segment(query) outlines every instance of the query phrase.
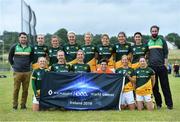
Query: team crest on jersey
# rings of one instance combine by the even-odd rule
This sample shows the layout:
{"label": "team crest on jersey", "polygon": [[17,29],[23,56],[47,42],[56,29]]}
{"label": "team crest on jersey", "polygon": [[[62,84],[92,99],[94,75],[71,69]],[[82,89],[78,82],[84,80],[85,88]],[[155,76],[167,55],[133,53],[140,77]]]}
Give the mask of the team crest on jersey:
{"label": "team crest on jersey", "polygon": [[92,47],[92,51],[93,50],[96,48]]}
{"label": "team crest on jersey", "polygon": [[129,48],[129,46],[127,45],[124,47]]}
{"label": "team crest on jersey", "polygon": [[137,74],[139,74],[139,71],[137,71]]}
{"label": "team crest on jersey", "polygon": [[87,70],[87,67],[84,67],[85,70]]}
{"label": "team crest on jersey", "polygon": [[149,73],[149,71],[146,71],[146,73]]}
{"label": "team crest on jersey", "polygon": [[112,51],[112,48],[110,46],[109,50]]}
{"label": "team crest on jersey", "polygon": [[52,53],[52,50],[49,50],[50,53]]}
{"label": "team crest on jersey", "polygon": [[73,67],[76,69],[77,69],[77,66]]}
{"label": "team crest on jersey", "polygon": [[80,48],[76,47],[77,50]]}
{"label": "team crest on jersey", "polygon": [[69,47],[66,47],[67,50],[69,50]]}
{"label": "team crest on jersey", "polygon": [[128,71],[128,74],[131,74],[131,71]]}
{"label": "team crest on jersey", "polygon": [[116,45],[116,48],[119,48],[119,45]]}
{"label": "team crest on jersey", "polygon": [[137,50],[135,49],[137,48],[133,48],[133,51]]}
{"label": "team crest on jersey", "polygon": [[57,66],[54,68],[59,69],[59,67]]}
{"label": "team crest on jersey", "polygon": [[37,75],[40,76],[40,72],[37,72]]}
{"label": "team crest on jersey", "polygon": [[143,50],[145,50],[144,46],[142,49]]}
{"label": "team crest on jersey", "polygon": [[102,50],[102,47],[98,48],[101,50]]}
{"label": "team crest on jersey", "polygon": [[83,46],[82,50],[84,51],[85,49]]}
{"label": "team crest on jersey", "polygon": [[37,47],[34,47],[35,50],[37,50]]}
{"label": "team crest on jersey", "polygon": [[64,67],[67,68],[68,68],[68,66]]}
{"label": "team crest on jersey", "polygon": [[46,47],[42,49],[45,51],[48,49]]}

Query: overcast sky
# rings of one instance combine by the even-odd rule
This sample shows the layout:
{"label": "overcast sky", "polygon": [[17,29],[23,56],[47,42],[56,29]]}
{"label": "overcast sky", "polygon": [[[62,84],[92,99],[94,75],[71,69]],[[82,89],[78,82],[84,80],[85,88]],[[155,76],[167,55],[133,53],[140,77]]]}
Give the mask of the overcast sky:
{"label": "overcast sky", "polygon": [[[58,0],[25,0],[27,4],[29,4],[36,14],[37,20],[37,25],[36,27],[37,33],[43,33],[43,34],[56,32],[60,28],[65,28],[70,31],[73,31],[78,34],[83,34],[88,31],[92,32],[94,34],[108,33],[110,36],[114,35],[116,36],[118,32],[123,31],[128,35],[132,35],[136,32],[139,31],[145,34],[149,34],[149,29],[151,25],[156,25],[160,26],[160,34],[166,35],[169,33],[174,32],[180,34],[180,0],[118,0]],[[12,31],[21,31],[21,21],[20,17],[21,13],[20,7],[21,0],[0,0],[0,31],[2,34],[3,30]]]}

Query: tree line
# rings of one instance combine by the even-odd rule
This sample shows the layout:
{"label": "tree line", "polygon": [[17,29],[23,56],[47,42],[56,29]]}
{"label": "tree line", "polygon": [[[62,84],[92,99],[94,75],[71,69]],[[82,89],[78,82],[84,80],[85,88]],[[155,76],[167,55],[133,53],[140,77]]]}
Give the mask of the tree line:
{"label": "tree line", "polygon": [[[2,35],[0,35],[0,40],[3,40],[4,42],[4,51],[7,52],[9,51],[9,49],[14,43],[18,42],[18,32],[12,32],[4,31]],[[54,34],[60,37],[62,45],[63,44],[64,44],[68,42],[67,35],[68,31],[66,30],[68,29],[62,28],[58,30],[55,33],[51,34],[47,33],[45,36],[45,41],[47,45],[50,45],[51,36]],[[166,41],[167,40],[172,43],[180,49],[180,36],[176,33],[169,33],[169,34],[165,36],[160,35],[163,39],[164,37]],[[97,34],[93,35],[93,37],[92,44],[97,45],[101,43],[101,34]],[[77,36],[76,34],[76,39],[78,44],[81,45],[84,43],[84,35],[78,34]],[[116,36],[112,36],[111,38],[110,36],[110,43],[113,44],[117,42],[117,38]],[[145,41],[149,39],[150,37],[150,35],[143,35],[143,41]],[[128,42],[133,42],[133,34],[132,36],[128,36],[127,39]],[[2,43],[0,43],[0,50],[2,50]],[[35,41],[34,43],[36,43]]]}

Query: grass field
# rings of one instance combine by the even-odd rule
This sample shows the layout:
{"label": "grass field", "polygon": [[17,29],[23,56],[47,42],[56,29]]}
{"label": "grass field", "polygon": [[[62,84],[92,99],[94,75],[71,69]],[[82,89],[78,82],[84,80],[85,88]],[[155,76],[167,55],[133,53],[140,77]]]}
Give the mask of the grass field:
{"label": "grass field", "polygon": [[[180,78],[175,78],[171,75],[169,76],[170,80],[171,89],[173,97],[174,103],[174,109],[169,111],[163,103],[163,108],[160,110],[154,110],[153,112],[149,112],[145,110],[144,110],[140,112],[136,110],[137,111],[127,111],[129,110],[121,111],[50,111],[32,112],[31,108],[32,104],[32,89],[30,84],[28,101],[27,105],[28,109],[26,110],[22,110],[18,109],[17,111],[13,111],[12,108],[12,97],[13,87],[12,72],[5,72],[7,73],[0,72],[0,74],[5,74],[9,77],[7,78],[0,78],[0,121],[180,121]],[[20,95],[19,98],[21,97]]]}

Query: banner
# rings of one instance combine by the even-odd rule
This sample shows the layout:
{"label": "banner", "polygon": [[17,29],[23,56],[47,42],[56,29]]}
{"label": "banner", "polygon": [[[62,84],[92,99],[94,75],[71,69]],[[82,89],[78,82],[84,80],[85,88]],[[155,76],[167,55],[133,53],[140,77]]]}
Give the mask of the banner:
{"label": "banner", "polygon": [[63,73],[47,72],[47,74],[46,72],[42,81],[40,97],[40,107],[41,109],[52,108],[61,108],[75,110],[102,110],[113,109],[120,110],[120,98],[123,87],[124,82],[123,78],[124,77],[119,74],[107,74],[85,73]]}

